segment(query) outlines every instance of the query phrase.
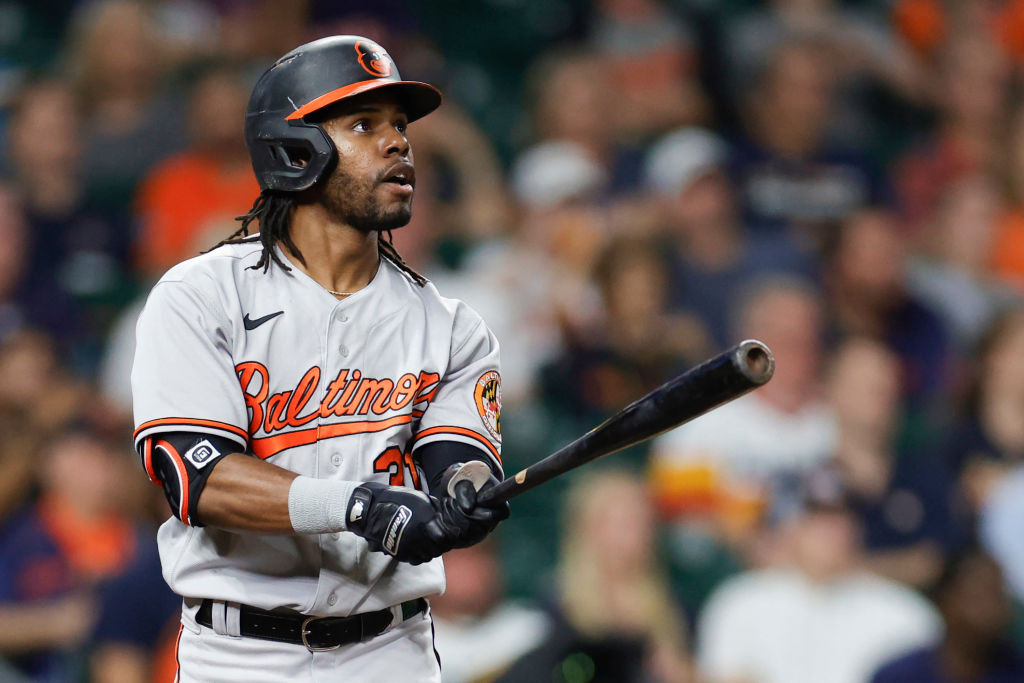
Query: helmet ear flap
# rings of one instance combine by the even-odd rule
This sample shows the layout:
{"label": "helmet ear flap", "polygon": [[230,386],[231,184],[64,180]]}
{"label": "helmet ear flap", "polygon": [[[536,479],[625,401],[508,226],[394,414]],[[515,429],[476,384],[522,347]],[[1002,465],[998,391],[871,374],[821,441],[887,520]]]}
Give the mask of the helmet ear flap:
{"label": "helmet ear flap", "polygon": [[282,120],[271,126],[264,126],[256,135],[251,146],[251,153],[254,170],[261,185],[269,190],[289,192],[297,192],[309,189],[329,173],[336,160],[336,148],[327,134],[319,125],[296,121],[286,122]]}

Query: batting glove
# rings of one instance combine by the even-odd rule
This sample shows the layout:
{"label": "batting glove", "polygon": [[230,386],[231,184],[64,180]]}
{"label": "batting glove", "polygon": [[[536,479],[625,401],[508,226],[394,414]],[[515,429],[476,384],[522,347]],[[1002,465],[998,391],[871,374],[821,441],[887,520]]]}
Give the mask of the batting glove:
{"label": "batting glove", "polygon": [[416,565],[427,562],[453,548],[458,535],[452,535],[441,522],[439,513],[441,506],[437,500],[420,491],[368,482],[357,487],[353,493],[346,512],[347,529],[366,539],[370,550],[389,554],[400,561]]}

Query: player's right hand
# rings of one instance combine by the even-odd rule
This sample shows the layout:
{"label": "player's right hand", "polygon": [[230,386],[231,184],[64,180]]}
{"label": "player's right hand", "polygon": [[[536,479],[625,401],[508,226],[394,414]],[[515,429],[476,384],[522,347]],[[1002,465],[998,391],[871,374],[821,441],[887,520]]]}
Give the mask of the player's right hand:
{"label": "player's right hand", "polygon": [[353,494],[346,513],[347,529],[366,539],[371,551],[384,552],[403,562],[421,564],[441,555],[454,547],[454,541],[439,522],[439,502],[421,491],[370,482],[358,486]]}

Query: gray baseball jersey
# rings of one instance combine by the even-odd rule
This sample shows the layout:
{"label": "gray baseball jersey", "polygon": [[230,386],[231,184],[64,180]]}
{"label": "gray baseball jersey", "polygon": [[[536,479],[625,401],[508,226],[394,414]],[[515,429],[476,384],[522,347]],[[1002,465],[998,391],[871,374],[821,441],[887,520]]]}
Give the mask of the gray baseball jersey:
{"label": "gray baseball jersey", "polygon": [[[139,321],[132,379],[137,445],[152,479],[150,444],[162,431],[191,431],[232,439],[242,451],[299,474],[324,479],[378,482],[427,490],[415,459],[417,448],[437,440],[459,441],[479,448],[482,458],[500,466],[500,386],[497,341],[474,311],[459,301],[443,298],[432,284],[421,287],[385,258],[369,286],[340,301],[298,269],[251,270],[260,255],[259,242],[225,246],[175,266],[153,288]],[[158,539],[164,578],[178,595],[251,604],[264,609],[285,608],[320,616],[342,616],[379,609],[444,590],[441,558],[416,567],[368,550],[365,540],[351,533],[315,535],[261,535],[191,525],[194,502],[181,495],[181,508],[159,528]],[[200,469],[204,464],[202,452],[195,449],[181,455]],[[179,477],[187,476],[187,468],[177,467]]]}

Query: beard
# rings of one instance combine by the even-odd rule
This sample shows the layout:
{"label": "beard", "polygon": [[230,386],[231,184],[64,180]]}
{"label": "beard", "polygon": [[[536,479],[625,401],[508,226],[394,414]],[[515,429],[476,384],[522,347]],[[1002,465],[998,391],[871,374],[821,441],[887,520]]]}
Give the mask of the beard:
{"label": "beard", "polygon": [[375,191],[379,181],[369,181],[363,178],[359,178],[336,166],[334,171],[328,178],[319,199],[322,204],[334,218],[364,233],[388,231],[404,226],[411,220],[411,201],[396,201],[387,206],[383,204]]}

